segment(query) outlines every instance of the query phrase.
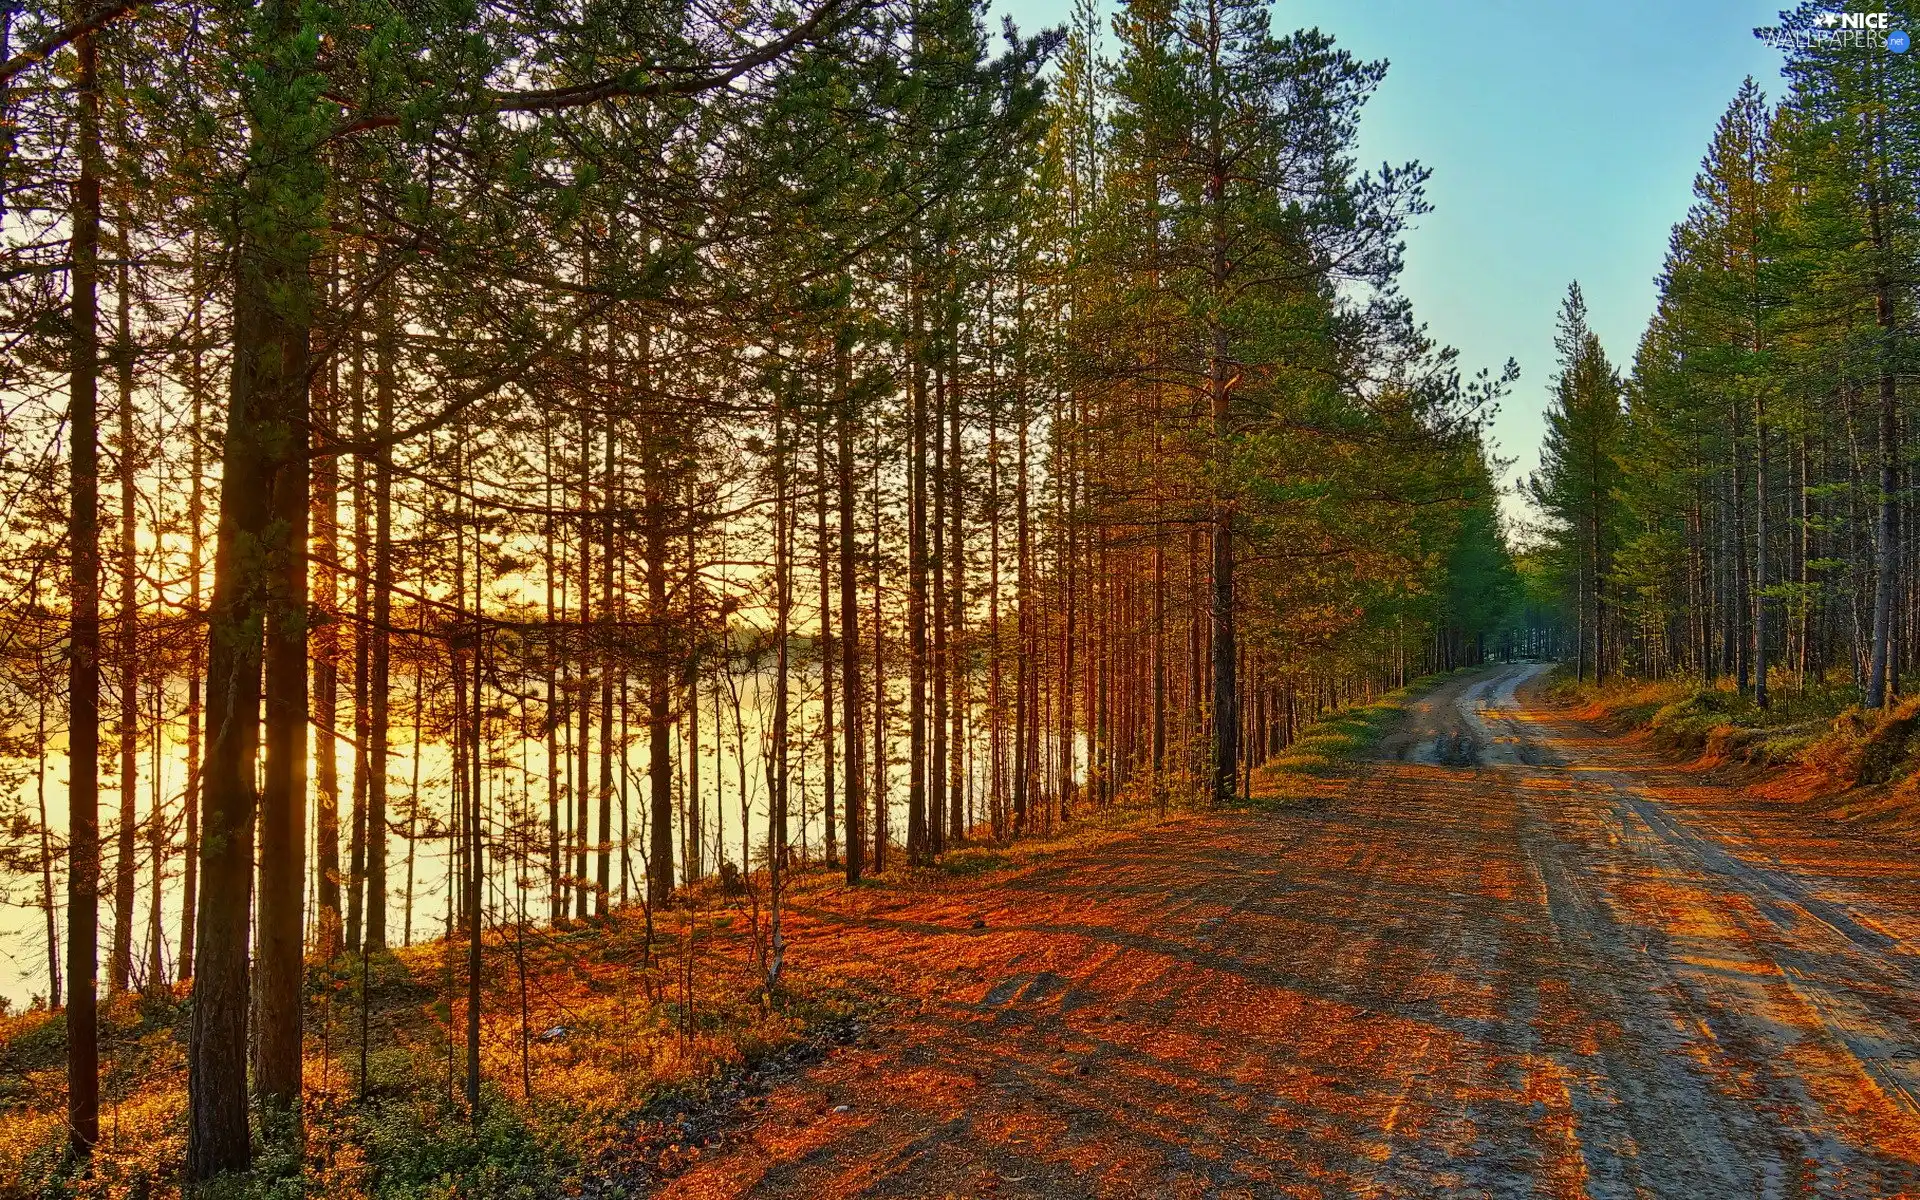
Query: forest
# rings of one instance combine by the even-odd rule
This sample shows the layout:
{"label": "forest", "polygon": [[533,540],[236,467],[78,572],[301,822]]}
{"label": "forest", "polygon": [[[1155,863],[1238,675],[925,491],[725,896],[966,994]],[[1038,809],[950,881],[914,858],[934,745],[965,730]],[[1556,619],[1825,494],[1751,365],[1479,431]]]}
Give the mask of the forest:
{"label": "forest", "polygon": [[[0,28],[0,465],[7,550],[0,571],[0,740],[13,1006],[64,1058],[0,1100],[6,1169],[32,1194],[173,1194],[222,1179],[371,1191],[382,1144],[342,1110],[368,1100],[368,984],[404,966],[441,981],[428,1126],[560,1102],[528,1058],[527,946],[645,921],[624,1003],[669,1012],[662,946],[691,935],[687,906],[750,897],[749,968],[724,982],[767,1008],[785,1003],[789,889],[912,880],[967,845],[1011,846],[1119,809],[1226,809],[1307,724],[1433,672],[1571,645],[1542,572],[1510,551],[1485,424],[1518,372],[1468,369],[1430,338],[1398,287],[1406,231],[1426,210],[1420,165],[1358,166],[1357,123],[1385,71],[1316,31],[1280,32],[1259,0],[1136,0],[1031,34],[969,0],[210,3],[7,2]],[[1678,465],[1602,490],[1591,544],[1570,517],[1554,563],[1590,585],[1595,668],[1687,669],[1737,641],[1736,598],[1780,596],[1783,620],[1754,638],[1757,679],[1782,636],[1789,666],[1843,662],[1853,627],[1828,593],[1890,546],[1843,522],[1894,470],[1892,376],[1862,369],[1910,309],[1879,246],[1911,250],[1911,208],[1885,202],[1864,245],[1845,172],[1895,169],[1895,129],[1807,151],[1779,184],[1771,145],[1808,145],[1868,102],[1869,82],[1829,95],[1813,75],[1778,118],[1747,100],[1724,131],[1727,201],[1687,226],[1627,410],[1604,429]],[[1748,278],[1793,268],[1822,286],[1808,308],[1743,308]],[[518,1062],[502,1069],[483,986],[519,970]],[[151,1018],[180,1034],[167,1051],[126,1032]],[[1843,278],[1798,246],[1845,247]],[[472,1182],[430,1194],[514,1194]]]}
{"label": "forest", "polygon": [[1526,485],[1544,520],[1544,540],[1531,557],[1561,603],[1580,676],[1725,682],[1757,709],[1894,705],[1920,659],[1920,564],[1909,550],[1915,521],[1911,427],[1919,367],[1914,341],[1920,268],[1920,90],[1892,56],[1851,54],[1843,43],[1812,37],[1817,14],[1805,10],[1766,34],[1785,52],[1785,94],[1774,102],[1749,78],[1712,132],[1694,187],[1695,203],[1673,230],[1653,314],[1626,370],[1614,364],[1593,332],[1577,285],[1559,314],[1559,360],[1541,469]]}

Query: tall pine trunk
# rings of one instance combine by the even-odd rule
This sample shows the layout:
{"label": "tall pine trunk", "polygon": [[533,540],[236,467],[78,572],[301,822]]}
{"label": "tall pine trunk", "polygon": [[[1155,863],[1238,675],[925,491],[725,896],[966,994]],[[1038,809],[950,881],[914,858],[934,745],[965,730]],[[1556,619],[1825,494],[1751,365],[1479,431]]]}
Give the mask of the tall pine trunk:
{"label": "tall pine trunk", "polygon": [[70,564],[69,695],[69,806],[67,1074],[69,1146],[75,1156],[86,1156],[97,1140],[99,1100],[97,1018],[99,839],[99,618],[101,562],[99,538],[97,392],[99,363],[98,300],[101,149],[96,41],[86,33],[74,42],[79,172],[74,188],[72,220],[69,434],[71,447],[69,528]]}
{"label": "tall pine trunk", "polygon": [[1030,514],[1030,425],[1026,373],[1026,295],[1024,279],[1016,286],[1015,419],[1017,425],[1015,499],[1016,580],[1015,731],[1012,832],[1017,835],[1026,832],[1030,820],[1037,738],[1037,687],[1034,657],[1036,647]]}
{"label": "tall pine trunk", "polygon": [[305,835],[308,747],[307,603],[308,439],[305,330],[283,321],[281,337],[283,372],[275,387],[281,407],[274,420],[276,465],[271,484],[271,526],[267,538],[264,672],[265,760],[260,804],[256,979],[254,989],[254,1089],[268,1107],[297,1117],[301,1093]]}
{"label": "tall pine trunk", "polygon": [[851,884],[860,881],[864,864],[862,771],[860,634],[856,570],[852,419],[852,400],[845,344],[837,341],[835,352],[836,487],[839,528],[839,575],[842,728],[845,752],[845,878]]}
{"label": "tall pine trunk", "polygon": [[109,993],[126,990],[130,982],[137,865],[136,853],[139,719],[138,572],[136,537],[136,467],[138,455],[134,439],[133,349],[130,324],[130,219],[124,201],[117,206],[119,264],[115,276],[116,333],[114,351],[118,407],[118,480],[120,520],[118,611],[116,646],[120,708],[118,724],[119,773],[113,913],[114,929],[109,965]]}
{"label": "tall pine trunk", "polygon": [[[314,649],[312,668],[313,721],[317,737],[315,756],[315,848],[316,952],[323,961],[335,957],[342,949],[339,819],[338,724],[339,623],[334,619],[339,591],[339,471],[337,455],[327,454],[314,461],[312,509],[314,568],[314,604],[322,623],[313,633]],[[318,430],[326,434],[337,434],[337,371],[332,361],[316,377],[313,419]]]}
{"label": "tall pine trunk", "polygon": [[911,306],[908,491],[909,624],[909,779],[907,853],[910,865],[920,865],[927,860],[927,691],[928,679],[927,424],[927,384],[924,357],[924,333],[919,286],[916,278]]}
{"label": "tall pine trunk", "polygon": [[949,396],[949,379],[943,355],[941,365],[934,371],[934,406],[928,420],[932,439],[931,501],[926,519],[931,523],[927,549],[930,575],[931,670],[933,688],[928,773],[927,822],[925,829],[925,851],[928,859],[944,851],[945,824],[943,810],[947,788],[950,686],[948,578],[946,540],[949,481],[945,413]]}
{"label": "tall pine trunk", "polygon": [[1767,610],[1769,581],[1768,560],[1768,430],[1763,398],[1756,396],[1754,404],[1756,451],[1755,534],[1753,613],[1754,701],[1763,710],[1769,703],[1767,685],[1769,658]]}
{"label": "tall pine trunk", "polygon": [[766,979],[770,989],[779,983],[784,960],[782,909],[784,876],[787,864],[789,779],[789,713],[792,582],[792,511],[789,493],[789,451],[784,392],[776,391],[773,434],[775,628],[775,688],[771,756],[769,860],[770,937]]}
{"label": "tall pine trunk", "polygon": [[[198,963],[189,1052],[189,1111],[186,1174],[194,1182],[246,1165],[250,1157],[246,1085],[249,1004],[248,923],[254,861],[263,633],[274,646],[262,873],[274,885],[261,895],[261,948],[276,957],[262,964],[262,986],[272,991],[259,1014],[282,1024],[256,1031],[277,1065],[291,1046],[291,1069],[260,1081],[263,1096],[298,1098],[299,997],[305,749],[305,557],[310,236],[324,191],[314,149],[323,119],[300,87],[316,49],[289,0],[265,0],[255,32],[240,53],[266,65],[247,93],[252,143],[234,269],[232,381],[223,462],[213,596],[208,616],[208,730],[201,857],[202,897],[197,929]],[[287,475],[277,496],[276,476]]]}
{"label": "tall pine trunk", "polygon": [[650,643],[647,650],[649,753],[649,817],[648,902],[656,906],[671,902],[674,880],[671,777],[672,689],[668,624],[669,515],[665,463],[656,436],[648,436],[643,443],[645,468],[644,525],[646,577]]}
{"label": "tall pine trunk", "polygon": [[559,732],[566,715],[560,697],[559,659],[562,647],[555,588],[558,566],[556,561],[554,471],[551,421],[543,424],[543,579],[545,590],[545,634],[542,665],[544,669],[547,824],[547,858],[549,897],[549,920],[557,925],[565,914],[564,879],[566,872],[562,846],[562,795]]}
{"label": "tall pine trunk", "polygon": [[[186,785],[183,800],[185,820],[182,902],[180,920],[178,974],[184,980],[194,976],[196,915],[198,900],[203,728],[202,711],[205,642],[196,636],[192,642],[187,674]],[[200,300],[196,299],[191,325],[193,342],[189,358],[192,417],[195,434],[191,441],[188,509],[189,543],[189,612],[196,623],[202,618],[205,505],[203,445],[200,431],[204,430],[204,374]],[[195,261],[200,262],[196,238]]]}
{"label": "tall pine trunk", "polygon": [[[611,646],[614,632],[614,536],[616,431],[614,414],[610,408],[606,420],[602,488],[603,515],[601,522],[601,588],[600,635],[597,639],[600,674],[599,831],[595,892],[595,915],[607,914],[612,883],[611,860],[613,845],[613,734],[615,662]],[[670,834],[665,847],[670,880],[672,863]]]}
{"label": "tall pine trunk", "polygon": [[[1876,578],[1872,612],[1872,638],[1865,699],[1867,708],[1889,707],[1895,698],[1888,677],[1896,671],[1892,658],[1900,551],[1898,536],[1898,491],[1899,475],[1898,406],[1896,379],[1891,365],[1892,349],[1890,345],[1881,348],[1878,384],[1878,437],[1879,493],[1875,529]],[[1891,285],[1883,275],[1876,280],[1875,302],[1876,316],[1883,341],[1891,342],[1897,325]],[[1878,204],[1871,208],[1876,247],[1883,241]]]}
{"label": "tall pine trunk", "polygon": [[943,474],[947,480],[948,506],[951,515],[949,599],[950,607],[948,643],[944,658],[947,663],[952,729],[949,744],[947,822],[949,839],[956,844],[965,837],[966,754],[966,727],[965,542],[965,480],[962,435],[962,395],[958,348],[959,306],[957,296],[950,309],[947,386],[948,450]]}
{"label": "tall pine trunk", "polygon": [[835,682],[835,643],[832,607],[831,546],[827,519],[829,466],[826,455],[824,422],[815,424],[814,457],[819,639],[818,653],[821,675],[821,735],[823,770],[823,827],[825,856],[828,867],[838,865],[837,792],[834,716]]}
{"label": "tall pine trunk", "polygon": [[392,521],[393,453],[389,443],[397,390],[396,297],[390,283],[381,293],[375,346],[374,431],[377,447],[374,456],[373,505],[373,573],[368,640],[365,816],[364,820],[365,896],[363,950],[369,953],[387,946],[388,807],[391,712],[391,640],[393,573]]}

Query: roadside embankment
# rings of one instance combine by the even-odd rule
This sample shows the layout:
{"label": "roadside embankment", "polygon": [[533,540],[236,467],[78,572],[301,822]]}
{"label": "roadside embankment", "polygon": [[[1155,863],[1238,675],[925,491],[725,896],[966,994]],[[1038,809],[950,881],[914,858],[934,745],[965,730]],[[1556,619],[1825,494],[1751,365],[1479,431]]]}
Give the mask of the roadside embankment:
{"label": "roadside embankment", "polygon": [[1412,706],[1445,683],[1486,671],[1482,665],[1421,677],[1368,703],[1336,710],[1301,728],[1293,741],[1252,773],[1251,801],[1257,805],[1285,803],[1324,792],[1324,780],[1355,762],[1370,756]]}
{"label": "roadside embankment", "polygon": [[1658,750],[1707,771],[1732,776],[1759,795],[1795,803],[1811,813],[1920,843],[1920,700],[1911,697],[1883,711],[1861,708],[1856,689],[1776,686],[1772,703],[1764,710],[1725,680],[1709,684],[1691,676],[1658,681],[1620,680],[1601,685],[1574,681],[1563,666],[1541,685],[1546,696],[1569,710],[1569,715],[1639,737]]}

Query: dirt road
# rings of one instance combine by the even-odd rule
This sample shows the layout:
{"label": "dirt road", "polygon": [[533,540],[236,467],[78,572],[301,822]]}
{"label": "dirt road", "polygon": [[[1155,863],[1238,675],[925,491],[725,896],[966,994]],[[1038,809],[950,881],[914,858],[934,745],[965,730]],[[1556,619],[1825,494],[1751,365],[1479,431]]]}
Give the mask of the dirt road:
{"label": "dirt road", "polygon": [[959,890],[851,909],[821,901],[801,912],[792,955],[798,966],[869,974],[917,1003],[868,1043],[847,1048],[770,1097],[731,1141],[673,1184],[672,1196],[1920,1196],[1920,864],[1705,781],[1558,716],[1529,697],[1537,667],[1511,667],[1448,683],[1429,696],[1344,790],[1286,813],[1207,816],[1150,829]]}

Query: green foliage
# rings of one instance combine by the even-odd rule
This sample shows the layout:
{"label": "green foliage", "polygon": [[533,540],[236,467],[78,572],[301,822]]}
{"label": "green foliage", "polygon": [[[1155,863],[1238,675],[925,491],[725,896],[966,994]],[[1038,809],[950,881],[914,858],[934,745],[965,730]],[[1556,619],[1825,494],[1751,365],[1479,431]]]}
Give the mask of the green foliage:
{"label": "green foliage", "polygon": [[[479,1122],[441,1101],[404,1101],[374,1105],[352,1122],[351,1134],[365,1154],[370,1196],[382,1200],[450,1200],[454,1197],[484,1196],[501,1200],[539,1200],[564,1193],[578,1167],[564,1140],[535,1126],[521,1107],[494,1092],[485,1096]],[[561,1113],[550,1113],[549,1128],[564,1126]]]}
{"label": "green foliage", "polygon": [[1012,860],[1003,853],[984,847],[966,847],[958,851],[947,854],[941,859],[940,866],[946,873],[964,878],[992,873],[1011,864]]}
{"label": "green foliage", "polygon": [[1372,704],[1347,709],[1307,726],[1292,745],[1276,759],[1273,765],[1276,770],[1314,773],[1328,770],[1360,757],[1383,737],[1386,731],[1405,710],[1404,693],[1397,693],[1392,697]]}
{"label": "green foliage", "polygon": [[[1887,445],[1880,431],[1911,408],[1912,337],[1920,252],[1920,66],[1914,58],[1824,35],[1817,20],[1833,6],[1802,2],[1758,34],[1784,51],[1787,93],[1772,104],[1754,79],[1743,81],[1712,133],[1694,185],[1694,202],[1672,231],[1655,311],[1638,348],[1613,456],[1619,470],[1608,486],[1575,487],[1605,425],[1558,395],[1545,458],[1573,468],[1542,474],[1535,494],[1549,518],[1547,547],[1569,602],[1583,591],[1614,605],[1610,617],[1589,608],[1579,619],[1617,642],[1617,664],[1644,675],[1736,673],[1750,683],[1759,629],[1765,658],[1819,675],[1836,662],[1867,663],[1875,630],[1870,598],[1880,572],[1875,527],[1884,498],[1879,476],[1907,452]],[[1912,4],[1891,3],[1895,28],[1916,23]],[[1574,381],[1563,350],[1562,388]],[[1605,503],[1613,522],[1591,517]]]}
{"label": "green foliage", "polygon": [[1370,703],[1342,709],[1302,728],[1295,741],[1257,774],[1255,783],[1256,801],[1268,792],[1277,791],[1285,799],[1285,776],[1318,775],[1336,771],[1371,752],[1406,712],[1408,705],[1454,672],[1423,677]]}
{"label": "green foliage", "polygon": [[1350,157],[1360,112],[1383,76],[1386,64],[1355,59],[1320,31],[1276,32],[1266,4],[1243,0],[1222,5],[1134,0],[1113,17],[1119,48],[1106,85],[1105,121],[1099,120],[1087,30],[1076,25],[1056,99],[1053,147],[1073,171],[1062,218],[1083,236],[1067,350],[1071,375],[1099,404],[1087,419],[1099,454],[1094,492],[1102,522],[1160,529],[1207,526],[1227,507],[1237,556],[1237,638],[1292,672],[1370,670],[1442,629],[1467,638],[1498,627],[1514,589],[1480,428],[1514,373],[1462,382],[1451,353],[1426,341],[1397,287],[1405,222],[1425,210],[1425,170],[1414,163],[1361,174]]}
{"label": "green foliage", "polygon": [[1585,300],[1576,282],[1563,300],[1556,337],[1559,366],[1553,378],[1539,469],[1528,479],[1527,492],[1545,519],[1549,539],[1545,559],[1557,572],[1564,602],[1577,607],[1576,618],[1584,632],[1578,648],[1579,669],[1600,658],[1597,638],[1593,660],[1587,657],[1589,644],[1604,616],[1607,577],[1619,543],[1621,512],[1616,493],[1621,477],[1622,416],[1619,380],[1596,334],[1588,327]]}
{"label": "green foliage", "polygon": [[1509,620],[1524,597],[1523,585],[1500,523],[1497,492],[1483,458],[1477,457],[1472,461],[1478,476],[1472,498],[1460,507],[1451,547],[1445,559],[1443,615],[1447,624],[1466,633],[1482,634],[1499,628]]}

